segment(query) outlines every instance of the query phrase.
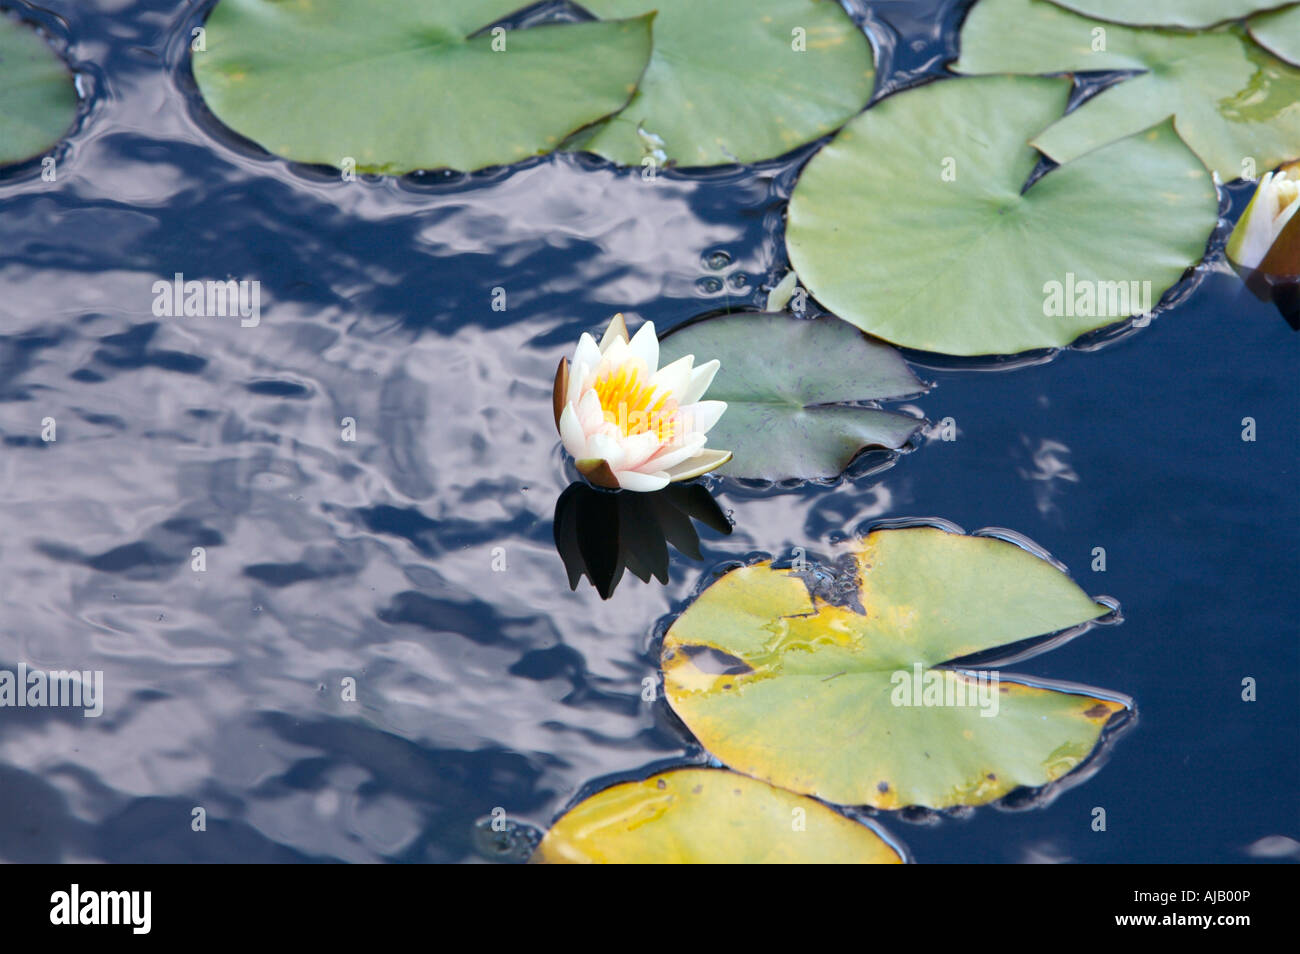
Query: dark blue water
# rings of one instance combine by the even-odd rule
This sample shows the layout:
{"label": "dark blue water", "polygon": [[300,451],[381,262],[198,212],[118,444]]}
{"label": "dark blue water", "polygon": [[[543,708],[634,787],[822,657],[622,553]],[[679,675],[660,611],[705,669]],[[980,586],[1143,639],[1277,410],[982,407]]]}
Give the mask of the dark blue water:
{"label": "dark blue water", "polygon": [[[708,309],[757,306],[785,268],[782,209],[806,152],[766,166],[661,175],[654,183],[590,158],[550,157],[492,173],[341,181],[336,171],[294,167],[239,139],[207,114],[189,78],[187,40],[206,7],[153,0],[52,0],[23,10],[77,69],[86,102],[76,127],[58,148],[55,183],[31,163],[0,174],[0,666],[104,670],[107,707],[99,720],[65,709],[5,709],[0,720],[0,861],[476,861],[491,855],[475,825],[498,807],[519,824],[543,828],[579,794],[657,766],[703,759],[662,703],[642,702],[642,680],[658,671],[654,637],[715,568],[759,554],[822,553],[871,520],[923,516],[1022,532],[1064,562],[1089,592],[1119,599],[1125,620],[1010,668],[1133,695],[1139,717],[1092,776],[1020,812],[989,807],[920,822],[885,813],[878,820],[921,861],[1247,861],[1270,836],[1297,837],[1297,382],[1297,334],[1218,265],[1202,269],[1152,325],[1018,367],[917,367],[937,387],[915,403],[932,421],[954,417],[957,440],[930,439],[886,469],[835,484],[791,490],[712,485],[735,530],[701,529],[702,561],[673,554],[666,585],[625,577],[607,601],[584,579],[572,592],[551,534],[555,501],[569,480],[551,422],[550,378],[577,336],[621,309],[668,329]],[[922,79],[951,57],[960,4],[884,2],[854,11],[879,32],[882,92]],[[179,271],[188,278],[260,280],[263,320],[253,329],[230,319],[154,318],[152,284]],[[1230,219],[1249,196],[1237,186],[1224,193]],[[207,810],[207,832],[190,831],[193,808]],[[1106,808],[1107,832],[1091,831],[1093,807]],[[356,679],[358,702],[340,699],[342,679]],[[206,572],[191,570],[192,547],[206,548]],[[39,439],[45,417],[57,420],[57,442]],[[356,442],[341,441],[342,418],[356,419]],[[1241,701],[1245,677],[1257,680],[1258,701]],[[1106,549],[1105,573],[1090,570],[1095,546]],[[1245,417],[1256,421],[1257,440],[1241,440]]]}

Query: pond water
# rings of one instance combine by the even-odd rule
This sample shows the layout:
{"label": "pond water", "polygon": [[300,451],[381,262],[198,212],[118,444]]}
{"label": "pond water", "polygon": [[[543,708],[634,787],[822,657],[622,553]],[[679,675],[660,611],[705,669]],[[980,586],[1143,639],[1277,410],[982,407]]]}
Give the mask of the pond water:
{"label": "pond water", "polygon": [[[654,320],[661,332],[711,309],[758,306],[785,269],[783,206],[808,151],[762,166],[643,176],[589,157],[552,156],[490,173],[353,180],[272,158],[222,127],[203,107],[189,74],[187,43],[207,6],[148,0],[46,0],[21,12],[44,26],[80,75],[84,114],[56,154],[56,182],[30,164],[0,174],[0,666],[104,671],[105,713],[93,720],[72,709],[7,709],[0,720],[0,859],[8,861],[478,861],[494,855],[477,824],[499,807],[518,825],[544,828],[581,793],[664,766],[706,759],[662,702],[642,701],[643,680],[657,674],[656,636],[714,571],[758,555],[822,554],[870,521],[918,516],[1018,531],[1064,562],[1087,592],[1118,599],[1124,619],[1010,669],[1131,694],[1139,714],[1094,775],[1037,807],[908,818],[882,812],[878,821],[920,861],[1250,861],[1260,839],[1297,834],[1297,469],[1296,332],[1221,267],[1203,267],[1152,325],[1034,361],[915,365],[935,389],[913,402],[931,421],[953,418],[956,440],[932,436],[894,462],[874,458],[838,484],[766,489],[715,480],[712,488],[734,531],[701,528],[702,562],[673,553],[667,585],[626,577],[607,601],[584,579],[572,592],[551,535],[555,501],[573,475],[557,447],[549,391],[557,360],[617,311]],[[881,36],[881,91],[941,73],[965,7],[959,2],[851,4]],[[261,321],[153,316],[154,283],[173,277],[260,281]],[[1249,196],[1241,185],[1224,191],[1229,219]],[[1091,831],[1093,807],[1107,809],[1107,832]],[[194,807],[207,810],[207,832],[190,831]],[[40,440],[43,419],[56,419],[57,441]],[[1257,702],[1242,701],[1244,678],[1257,680]],[[356,679],[357,702],[340,698],[346,678]],[[205,548],[206,570],[192,570],[193,547]]]}

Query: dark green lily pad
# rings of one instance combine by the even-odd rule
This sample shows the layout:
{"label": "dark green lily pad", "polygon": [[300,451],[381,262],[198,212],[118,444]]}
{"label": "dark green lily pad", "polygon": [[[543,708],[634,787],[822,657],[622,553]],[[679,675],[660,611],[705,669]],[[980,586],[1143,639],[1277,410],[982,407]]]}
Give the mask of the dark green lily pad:
{"label": "dark green lily pad", "polygon": [[276,154],[296,161],[340,166],[350,157],[358,170],[394,174],[441,167],[469,170],[513,162],[555,149],[574,132],[621,109],[632,95],[650,57],[652,14],[629,20],[543,25],[494,35],[472,35],[519,8],[521,0],[386,0],[382,3],[335,0],[287,3],[274,0],[221,0],[206,22],[206,51],[193,53],[194,75],[209,107],[227,125]]}
{"label": "dark green lily pad", "polygon": [[43,152],[60,139],[73,122],[76,113],[77,97],[71,74],[62,61],[35,31],[16,19],[0,12],[0,165],[22,161]]}
{"label": "dark green lily pad", "polygon": [[831,478],[840,474],[860,451],[867,447],[900,448],[924,422],[911,416],[863,406],[861,402],[898,398],[926,390],[895,349],[869,339],[848,324],[829,317],[803,321],[784,314],[742,313],[698,321],[668,334],[659,345],[663,365],[691,353],[701,362],[717,358],[722,364],[708,392],[709,399],[727,401],[727,410],[709,433],[710,444],[733,452],[733,458],[717,472],[735,477],[770,480]]}

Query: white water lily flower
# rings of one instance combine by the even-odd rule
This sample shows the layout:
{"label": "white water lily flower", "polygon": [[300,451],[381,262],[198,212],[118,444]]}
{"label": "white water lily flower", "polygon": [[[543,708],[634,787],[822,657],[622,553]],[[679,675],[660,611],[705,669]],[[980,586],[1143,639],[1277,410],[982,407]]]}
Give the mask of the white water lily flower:
{"label": "white water lily flower", "polygon": [[[1263,176],[1252,199],[1233,231],[1226,249],[1228,256],[1239,265],[1248,268],[1259,268],[1269,255],[1279,237],[1300,208],[1300,163],[1291,163]],[[1274,259],[1286,257],[1279,253]],[[1289,234],[1295,235],[1295,227]]]}
{"label": "white water lily flower", "polygon": [[556,423],[564,446],[586,479],[601,486],[638,491],[657,491],[672,482],[689,479],[715,469],[730,459],[732,453],[706,448],[706,435],[727,408],[726,402],[700,400],[720,366],[716,359],[695,367],[692,354],[659,369],[659,344],[652,321],[646,321],[630,340],[622,314],[615,315],[598,346],[591,334],[582,334],[571,362],[562,359],[557,372],[553,399]]}

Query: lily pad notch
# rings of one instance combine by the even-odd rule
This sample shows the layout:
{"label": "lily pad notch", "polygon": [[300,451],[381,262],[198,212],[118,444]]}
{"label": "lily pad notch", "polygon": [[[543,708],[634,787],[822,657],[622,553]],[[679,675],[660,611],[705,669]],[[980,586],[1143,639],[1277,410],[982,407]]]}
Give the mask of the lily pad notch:
{"label": "lily pad notch", "polygon": [[391,174],[439,168],[471,171],[560,150],[588,150],[622,165],[704,166],[771,159],[830,133],[867,104],[875,84],[871,41],[838,3],[811,0],[588,0],[580,5],[602,20],[542,23],[509,30],[499,24],[528,5],[516,0],[385,0],[381,15],[360,0],[317,0],[297,5],[269,0],[220,0],[207,20],[206,49],[192,53],[194,76],[211,111],[232,129],[275,154],[297,162],[336,166],[351,157],[358,171]]}
{"label": "lily pad notch", "polygon": [[[709,585],[670,626],[663,640],[661,663],[667,702],[708,752],[735,771],[836,804],[889,809],[985,804],[1025,790],[1059,793],[1067,775],[1080,780],[1106,747],[1109,731],[1135,711],[1131,698],[1100,690],[962,666],[959,661],[972,657],[1024,658],[1024,641],[1063,632],[1078,634],[1115,608],[1091,599],[1055,565],[999,536],[962,535],[935,526],[876,529],[848,549],[854,576],[843,585],[809,587],[809,575],[775,568],[769,560],[732,570]],[[814,577],[835,580],[835,571],[825,568]]]}
{"label": "lily pad notch", "polygon": [[[1218,196],[1210,175],[1184,143],[1169,119],[1057,167],[1024,187],[1041,156],[1027,141],[1064,112],[1072,84],[1067,78],[1000,76],[946,79],[888,97],[847,124],[804,168],[789,202],[786,241],[791,264],[810,293],[828,310],[876,337],[907,348],[958,356],[989,356],[1068,346],[1081,336],[1145,313],[1202,258],[1218,217]],[[1067,300],[1053,298],[1053,289],[1081,290]]]}

